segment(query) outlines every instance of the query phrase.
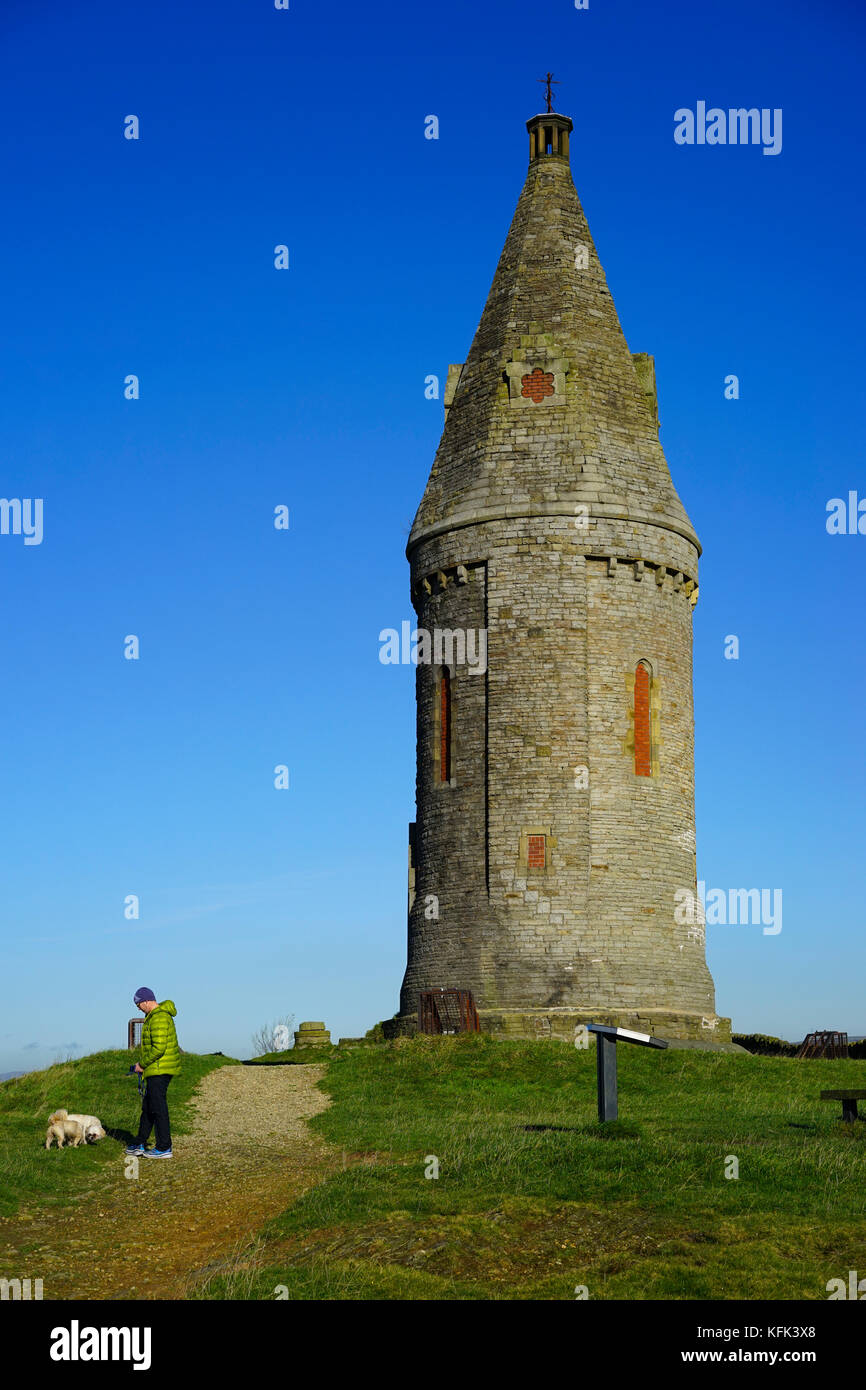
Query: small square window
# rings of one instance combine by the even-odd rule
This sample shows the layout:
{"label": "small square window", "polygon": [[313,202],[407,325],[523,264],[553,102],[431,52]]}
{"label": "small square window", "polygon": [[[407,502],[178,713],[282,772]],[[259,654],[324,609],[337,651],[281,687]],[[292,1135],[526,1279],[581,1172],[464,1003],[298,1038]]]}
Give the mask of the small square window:
{"label": "small square window", "polygon": [[527,858],[528,868],[542,869],[546,867],[546,837],[542,835],[528,835]]}

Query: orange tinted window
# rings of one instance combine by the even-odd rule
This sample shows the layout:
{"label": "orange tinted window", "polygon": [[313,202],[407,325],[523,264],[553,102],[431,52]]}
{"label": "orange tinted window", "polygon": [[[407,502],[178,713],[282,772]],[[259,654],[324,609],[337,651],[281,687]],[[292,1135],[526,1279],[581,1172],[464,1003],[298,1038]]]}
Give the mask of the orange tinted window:
{"label": "orange tinted window", "polygon": [[637,775],[652,776],[650,674],[644,663],[639,663],[635,672],[634,701],[634,770]]}

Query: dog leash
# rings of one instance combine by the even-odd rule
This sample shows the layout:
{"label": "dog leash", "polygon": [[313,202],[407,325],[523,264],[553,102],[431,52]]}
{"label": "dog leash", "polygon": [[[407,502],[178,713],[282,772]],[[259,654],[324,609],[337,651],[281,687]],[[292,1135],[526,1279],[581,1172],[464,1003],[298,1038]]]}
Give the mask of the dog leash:
{"label": "dog leash", "polygon": [[143,1073],[136,1075],[138,1086],[138,1091],[141,1102],[143,1103],[146,1088],[146,1084]]}
{"label": "dog leash", "polygon": [[143,1098],[145,1093],[146,1083],[144,1073],[135,1071],[135,1066],[130,1066],[127,1075],[132,1075],[136,1076],[138,1087],[139,1096]]}

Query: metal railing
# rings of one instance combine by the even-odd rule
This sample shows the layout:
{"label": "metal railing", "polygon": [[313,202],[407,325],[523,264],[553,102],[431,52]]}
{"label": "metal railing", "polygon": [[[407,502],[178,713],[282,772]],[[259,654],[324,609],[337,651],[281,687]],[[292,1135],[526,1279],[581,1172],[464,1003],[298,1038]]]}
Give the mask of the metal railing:
{"label": "metal railing", "polygon": [[848,1058],[848,1037],[847,1032],[834,1031],[823,1031],[808,1034],[796,1054],[796,1058]]}

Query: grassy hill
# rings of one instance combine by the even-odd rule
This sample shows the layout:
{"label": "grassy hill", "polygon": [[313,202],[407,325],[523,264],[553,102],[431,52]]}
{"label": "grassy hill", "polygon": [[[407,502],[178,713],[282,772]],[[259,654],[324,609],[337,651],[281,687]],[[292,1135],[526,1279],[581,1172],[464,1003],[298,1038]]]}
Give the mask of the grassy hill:
{"label": "grassy hill", "polygon": [[[557,1042],[497,1042],[481,1035],[333,1049],[322,1058],[331,1107],[310,1122],[334,1148],[313,1177],[319,1183],[228,1256],[204,1264],[188,1231],[196,1211],[170,1222],[172,1240],[189,1263],[188,1298],[273,1299],[280,1285],[295,1299],[573,1299],[583,1287],[591,1299],[826,1299],[826,1283],[854,1269],[866,1276],[866,1123],[842,1125],[838,1105],[819,1101],[822,1088],[866,1087],[866,1061],[819,1061],[622,1047],[619,1056],[621,1122],[599,1127],[595,1110],[595,1055]],[[56,1210],[59,1220],[93,1194],[108,1223],[115,1203],[129,1202],[128,1184],[106,1173],[137,1124],[139,1102],[127,1052],[114,1050],[56,1066],[0,1085],[0,1214]],[[85,1150],[58,1153],[41,1147],[49,1111],[59,1106],[98,1113],[113,1137]],[[171,1086],[172,1126],[177,1135],[191,1132],[190,1096],[204,1074],[233,1060],[184,1054],[184,1070]],[[142,1179],[166,1207],[189,1196],[191,1161],[178,1156],[167,1173],[158,1165]],[[274,1168],[274,1192],[284,1194],[297,1151],[287,1134],[284,1174]],[[238,1231],[248,1231],[231,1178],[224,1199],[238,1204]],[[739,1178],[725,1177],[737,1158]]]}
{"label": "grassy hill", "polygon": [[[291,1298],[411,1299],[570,1298],[584,1285],[590,1298],[826,1299],[826,1282],[856,1267],[866,1273],[866,1124],[842,1125],[839,1105],[819,1101],[820,1089],[866,1085],[864,1061],[811,1061],[621,1047],[619,1052],[620,1122],[599,1127],[595,1110],[595,1054],[554,1042],[497,1042],[481,1035],[353,1049],[332,1059],[324,1085],[334,1104],[312,1124],[345,1154],[346,1168],[322,1183],[269,1225],[257,1247],[232,1275],[214,1275],[198,1285],[198,1298],[273,1298],[275,1286],[285,1285]],[[724,1177],[729,1155],[739,1160],[739,1179]],[[439,1160],[439,1178],[426,1177],[432,1156]]]}

